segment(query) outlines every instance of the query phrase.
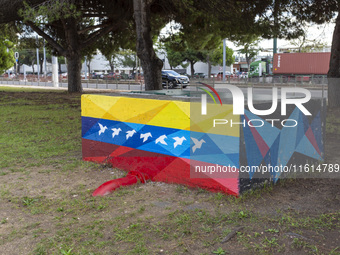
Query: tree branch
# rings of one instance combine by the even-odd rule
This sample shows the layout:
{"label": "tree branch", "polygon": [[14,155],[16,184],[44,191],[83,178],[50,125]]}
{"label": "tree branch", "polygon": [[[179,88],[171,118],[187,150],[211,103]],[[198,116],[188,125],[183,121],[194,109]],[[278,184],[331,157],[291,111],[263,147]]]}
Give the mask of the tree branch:
{"label": "tree branch", "polygon": [[117,30],[122,27],[126,27],[126,23],[118,23],[113,25],[105,27],[99,30],[92,33],[87,40],[86,40],[80,45],[80,49],[83,49],[89,46],[93,43],[97,41],[100,37],[109,33],[114,30]]}
{"label": "tree branch", "polygon": [[108,24],[102,24],[98,25],[90,26],[78,31],[78,34],[81,34],[86,32],[90,30],[97,29],[95,28],[100,28],[105,27],[110,25]]}
{"label": "tree branch", "polygon": [[31,27],[34,31],[46,40],[49,44],[56,49],[59,53],[60,54],[64,56],[66,51],[65,50],[65,49],[52,38],[48,35],[32,22],[30,21],[26,21],[26,24]]}

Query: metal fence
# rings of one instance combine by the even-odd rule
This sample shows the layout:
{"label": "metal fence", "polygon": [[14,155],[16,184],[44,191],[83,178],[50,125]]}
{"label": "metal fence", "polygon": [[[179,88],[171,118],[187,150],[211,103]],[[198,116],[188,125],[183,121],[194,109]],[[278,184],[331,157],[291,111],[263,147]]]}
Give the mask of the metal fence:
{"label": "metal fence", "polygon": [[[121,90],[145,90],[144,81],[141,79],[137,80],[127,79],[116,79],[110,80],[97,78],[99,79],[82,79],[82,88],[99,89],[107,89],[114,90],[112,89]],[[39,77],[32,75],[27,75],[25,80],[23,75],[15,77],[0,77],[0,84],[10,85],[29,86],[51,87],[55,87],[52,81],[52,77]],[[60,75],[57,87],[61,87],[68,88],[68,80]]]}
{"label": "metal fence", "polygon": [[[200,86],[201,82],[206,83],[214,87],[223,87],[223,84],[233,84],[239,86],[268,87],[279,86],[292,86],[299,87],[327,89],[327,76],[276,76],[260,77],[244,78],[228,76],[224,82],[221,78],[214,77],[208,78],[190,78],[190,85],[186,88],[179,86],[176,88],[184,90],[196,90],[196,87]],[[125,90],[144,91],[145,87],[144,80],[121,79],[109,80],[97,78],[99,79],[82,79],[82,86],[83,88],[107,90]],[[27,75],[25,80],[23,75],[15,77],[0,77],[0,84],[10,85],[29,86],[53,87],[52,77],[39,77],[32,75]],[[59,79],[58,87],[67,88],[68,86],[68,80],[60,76]],[[167,89],[167,85],[163,88]]]}

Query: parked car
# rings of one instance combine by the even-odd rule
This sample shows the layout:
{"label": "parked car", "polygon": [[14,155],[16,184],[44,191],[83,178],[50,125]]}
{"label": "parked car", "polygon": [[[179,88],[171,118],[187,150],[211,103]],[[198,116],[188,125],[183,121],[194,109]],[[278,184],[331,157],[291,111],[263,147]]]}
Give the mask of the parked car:
{"label": "parked car", "polygon": [[[217,78],[222,79],[223,77],[223,72],[219,72],[217,75]],[[232,75],[232,73],[228,71],[225,72],[225,77],[227,78]]]}
{"label": "parked car", "polygon": [[104,75],[103,72],[93,72],[91,75],[91,79],[103,79]]}
{"label": "parked car", "polygon": [[182,86],[184,88],[186,88],[189,84],[190,81],[188,77],[183,75],[181,75],[176,72],[172,70],[162,70],[162,84],[164,88],[174,89],[174,88]]}
{"label": "parked car", "polygon": [[138,80],[139,80],[143,78],[144,77],[143,72],[141,74],[137,73],[133,73],[129,74],[129,77],[127,78],[132,79],[136,79],[136,75]]}
{"label": "parked car", "polygon": [[107,75],[103,76],[103,79],[108,80],[120,80],[120,78],[121,78],[119,73],[108,73]]}
{"label": "parked car", "polygon": [[124,80],[129,79],[129,75],[125,73],[121,73],[121,75],[120,73],[121,79],[126,79]]}
{"label": "parked car", "polygon": [[194,73],[193,77],[191,78],[205,78],[206,76],[206,74],[202,73]]}
{"label": "parked car", "polygon": [[9,76],[7,72],[6,74],[5,72],[4,77],[12,78],[11,79],[15,78],[16,75],[12,73],[9,74]]}

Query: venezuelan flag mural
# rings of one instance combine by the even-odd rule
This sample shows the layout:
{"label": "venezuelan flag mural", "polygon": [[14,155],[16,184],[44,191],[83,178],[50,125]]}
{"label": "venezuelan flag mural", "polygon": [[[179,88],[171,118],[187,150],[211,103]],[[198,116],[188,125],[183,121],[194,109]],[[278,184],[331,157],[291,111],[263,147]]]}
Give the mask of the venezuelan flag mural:
{"label": "venezuelan flag mural", "polygon": [[[320,109],[313,119],[308,119],[296,108],[290,109],[290,118],[297,119],[299,124],[296,128],[269,127],[268,123],[260,127],[237,125],[231,126],[225,125],[211,126],[213,119],[226,119],[234,123],[242,123],[258,117],[247,111],[241,116],[232,114],[232,105],[226,104],[217,104],[209,106],[210,115],[201,116],[200,107],[194,103],[177,101],[95,95],[82,95],[82,147],[84,160],[110,164],[115,167],[137,174],[142,181],[147,179],[164,182],[182,184],[193,187],[198,187],[213,191],[219,191],[238,196],[242,192],[250,188],[255,183],[264,181],[252,172],[240,173],[239,169],[243,166],[273,165],[280,164],[286,165],[297,158],[297,153],[305,158],[319,160],[323,159],[323,131],[321,126],[322,120]],[[215,174],[211,175],[206,169],[217,169],[226,169],[221,175]],[[265,178],[275,181],[280,177],[277,173],[268,173]],[[137,181],[130,176],[129,182],[133,183]],[[268,116],[272,118],[280,118],[277,116]]]}

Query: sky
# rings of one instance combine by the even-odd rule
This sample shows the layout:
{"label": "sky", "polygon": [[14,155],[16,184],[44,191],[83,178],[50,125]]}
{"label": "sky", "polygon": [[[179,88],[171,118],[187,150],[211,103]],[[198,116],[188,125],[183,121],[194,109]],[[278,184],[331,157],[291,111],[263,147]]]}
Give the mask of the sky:
{"label": "sky", "polygon": [[[318,25],[314,25],[307,28],[306,29],[307,35],[307,39],[310,40],[315,40],[315,39],[325,44],[330,47],[332,43],[332,38],[335,24],[333,23],[326,23],[328,24]],[[283,48],[295,47],[292,43],[292,41],[290,41],[278,39],[277,45],[278,49]],[[259,45],[262,48],[266,49],[270,48],[272,51],[273,45],[273,40],[262,40]],[[232,42],[228,41],[227,46],[235,51],[238,49]],[[267,52],[262,52],[259,54],[264,55],[273,54],[271,54]]]}

